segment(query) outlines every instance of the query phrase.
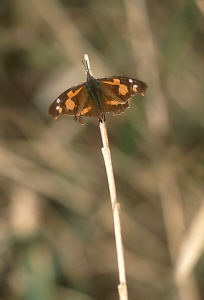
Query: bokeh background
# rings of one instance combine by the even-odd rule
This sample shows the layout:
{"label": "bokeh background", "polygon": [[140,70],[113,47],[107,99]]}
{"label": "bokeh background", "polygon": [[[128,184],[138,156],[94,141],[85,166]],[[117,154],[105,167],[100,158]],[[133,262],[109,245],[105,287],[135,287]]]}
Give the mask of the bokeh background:
{"label": "bokeh background", "polygon": [[125,114],[115,117],[110,114],[106,116],[119,202],[121,207],[122,231],[124,242],[129,300],[204,300],[204,195],[203,190],[204,170],[204,87],[203,83],[204,57],[204,2],[200,0],[145,1],[139,0],[0,0],[0,230],[0,300],[56,300],[93,300],[118,299],[117,287],[118,278],[112,215],[106,176],[101,151],[101,137],[96,119],[86,119],[84,127],[70,117],[60,117],[56,121],[47,115],[47,109],[60,93],[71,86],[85,80],[85,71],[81,61],[85,53],[89,54],[92,70],[95,77],[121,75],[144,80],[149,85],[145,97],[139,95],[131,100],[130,107]]}

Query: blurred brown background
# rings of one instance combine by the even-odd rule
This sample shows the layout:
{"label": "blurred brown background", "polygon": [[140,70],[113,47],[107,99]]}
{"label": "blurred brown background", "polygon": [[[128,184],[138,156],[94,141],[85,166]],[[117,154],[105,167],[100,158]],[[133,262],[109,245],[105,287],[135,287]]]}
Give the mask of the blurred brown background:
{"label": "blurred brown background", "polygon": [[125,114],[115,117],[110,114],[106,116],[115,174],[118,199],[121,205],[122,230],[124,241],[129,300],[204,300],[204,258],[203,254],[204,234],[203,164],[204,160],[204,89],[203,81],[204,59],[204,2],[199,0],[148,1],[136,0],[29,0],[0,0],[0,230],[0,299],[7,300],[56,300],[91,300],[118,299],[117,287],[118,278],[112,215],[106,176],[101,151],[101,141],[97,120],[86,118],[84,127],[67,117],[61,117],[56,121],[47,115],[47,109],[59,94],[71,86],[85,80],[85,70],[81,62],[85,53],[89,54],[93,74],[96,78],[114,75],[123,75],[145,81],[149,86],[145,97],[139,96],[131,100],[130,107]]}

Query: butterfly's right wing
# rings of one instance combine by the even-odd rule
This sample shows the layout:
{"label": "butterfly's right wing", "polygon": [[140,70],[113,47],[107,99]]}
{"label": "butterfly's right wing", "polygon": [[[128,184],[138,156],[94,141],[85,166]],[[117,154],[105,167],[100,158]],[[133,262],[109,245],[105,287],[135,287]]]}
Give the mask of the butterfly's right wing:
{"label": "butterfly's right wing", "polygon": [[101,99],[104,110],[104,113],[108,112],[112,112],[115,115],[120,114],[126,110],[129,106],[129,100],[135,95],[139,93],[143,95],[144,96],[147,86],[145,83],[139,80],[133,79],[128,77],[118,76],[113,76],[111,77],[101,78],[97,79],[100,81],[101,85],[102,94],[101,95]]}

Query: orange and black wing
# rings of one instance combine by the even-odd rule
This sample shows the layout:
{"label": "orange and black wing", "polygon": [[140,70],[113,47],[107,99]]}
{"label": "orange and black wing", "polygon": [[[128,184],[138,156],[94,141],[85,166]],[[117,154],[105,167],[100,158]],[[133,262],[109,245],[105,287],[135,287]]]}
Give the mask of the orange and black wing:
{"label": "orange and black wing", "polygon": [[101,78],[97,79],[100,81],[101,85],[101,101],[103,106],[104,112],[104,113],[108,112],[112,112],[115,115],[120,114],[126,110],[129,106],[129,102],[128,102],[132,97],[138,93],[139,93],[144,96],[147,86],[144,82],[134,79],[126,77],[116,76],[111,76],[113,77]]}
{"label": "orange and black wing", "polygon": [[49,108],[48,113],[49,114],[56,119],[57,119],[60,114],[64,115],[75,116],[79,116],[82,112],[84,108],[85,103],[87,102],[88,94],[85,88],[85,83],[83,83],[70,88],[65,91],[53,102]]}

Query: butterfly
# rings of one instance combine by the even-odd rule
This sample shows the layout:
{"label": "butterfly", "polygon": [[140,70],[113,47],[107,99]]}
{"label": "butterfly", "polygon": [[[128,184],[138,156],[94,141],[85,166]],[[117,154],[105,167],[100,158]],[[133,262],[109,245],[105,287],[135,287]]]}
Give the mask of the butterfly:
{"label": "butterfly", "polygon": [[144,96],[147,86],[144,82],[127,77],[117,76],[106,77],[97,79],[93,77],[90,68],[89,61],[85,60],[85,66],[87,78],[86,82],[74,86],[64,91],[49,107],[48,114],[57,119],[59,115],[63,115],[74,116],[74,121],[78,120],[83,126],[83,117],[93,117],[98,118],[99,121],[105,120],[105,113],[111,112],[115,115],[122,114],[129,106],[129,100],[138,93]]}

